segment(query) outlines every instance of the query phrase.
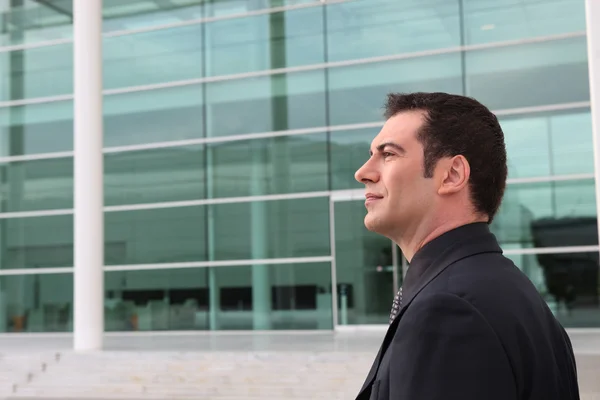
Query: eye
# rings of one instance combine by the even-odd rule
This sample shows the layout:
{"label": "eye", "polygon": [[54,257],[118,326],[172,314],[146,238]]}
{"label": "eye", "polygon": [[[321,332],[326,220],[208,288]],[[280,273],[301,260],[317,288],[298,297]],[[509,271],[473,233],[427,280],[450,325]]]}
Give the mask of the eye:
{"label": "eye", "polygon": [[392,154],[394,153],[388,152],[383,152],[382,154],[384,158],[386,158],[394,155]]}

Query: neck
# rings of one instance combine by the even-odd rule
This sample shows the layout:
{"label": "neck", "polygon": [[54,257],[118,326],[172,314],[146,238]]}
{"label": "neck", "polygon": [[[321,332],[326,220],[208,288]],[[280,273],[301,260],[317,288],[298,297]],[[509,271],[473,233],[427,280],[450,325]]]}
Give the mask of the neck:
{"label": "neck", "polygon": [[410,262],[416,253],[426,244],[436,238],[449,231],[468,224],[479,222],[486,222],[488,218],[478,215],[474,215],[469,217],[448,219],[441,222],[430,221],[429,223],[422,221],[416,229],[403,231],[395,241],[401,249],[408,262]]}

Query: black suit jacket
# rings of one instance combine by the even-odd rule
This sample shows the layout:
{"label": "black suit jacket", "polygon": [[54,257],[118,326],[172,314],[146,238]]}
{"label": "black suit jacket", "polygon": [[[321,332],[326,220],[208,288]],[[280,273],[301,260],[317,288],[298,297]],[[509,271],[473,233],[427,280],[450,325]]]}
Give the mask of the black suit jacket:
{"label": "black suit jacket", "polygon": [[575,360],[570,340],[530,281],[510,260],[503,256],[496,239],[485,224],[471,224],[445,234],[422,249],[434,255],[428,264],[419,266],[422,270],[410,291],[404,297],[400,311],[389,327],[378,354],[357,399],[364,400],[566,400],[579,399]]}

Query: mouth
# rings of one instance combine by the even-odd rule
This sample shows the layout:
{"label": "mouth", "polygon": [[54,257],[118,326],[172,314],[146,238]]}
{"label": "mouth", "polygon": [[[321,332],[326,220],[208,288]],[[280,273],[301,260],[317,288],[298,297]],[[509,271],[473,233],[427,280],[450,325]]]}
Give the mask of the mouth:
{"label": "mouth", "polygon": [[384,197],[371,193],[367,193],[365,197],[365,206],[366,206],[375,202],[382,199]]}

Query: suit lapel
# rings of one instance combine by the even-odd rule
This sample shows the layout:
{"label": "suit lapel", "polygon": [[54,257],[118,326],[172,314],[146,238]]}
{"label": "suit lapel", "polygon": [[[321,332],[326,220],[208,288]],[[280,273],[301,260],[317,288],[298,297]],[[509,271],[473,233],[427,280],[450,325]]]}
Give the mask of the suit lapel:
{"label": "suit lapel", "polygon": [[422,290],[449,266],[462,259],[479,254],[493,252],[502,252],[494,236],[490,234],[477,237],[468,237],[463,240],[457,241],[445,249],[427,269],[416,284],[416,289],[407,295],[403,300],[403,304],[396,317],[389,326],[381,346],[372,366],[362,387],[356,399],[360,400],[363,394],[372,384],[377,374],[382,358],[393,339],[395,335],[402,316],[407,308],[417,295]]}

